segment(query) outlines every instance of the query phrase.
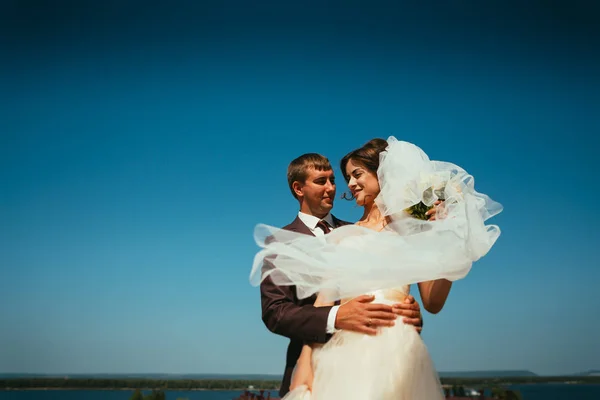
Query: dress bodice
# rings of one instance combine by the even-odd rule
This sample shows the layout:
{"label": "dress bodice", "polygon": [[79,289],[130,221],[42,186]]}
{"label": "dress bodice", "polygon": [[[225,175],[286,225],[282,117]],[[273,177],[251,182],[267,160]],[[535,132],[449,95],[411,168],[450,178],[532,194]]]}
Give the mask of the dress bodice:
{"label": "dress bodice", "polygon": [[410,285],[406,285],[398,288],[378,290],[368,293],[375,296],[374,302],[379,303],[395,303],[402,302],[409,295],[410,291]]}
{"label": "dress bodice", "polygon": [[[410,293],[410,288],[409,284],[404,286],[392,289],[382,289],[369,292],[363,294],[373,295],[375,296],[374,303],[395,304],[403,301]],[[344,303],[350,300],[350,298],[346,298],[341,301]]]}

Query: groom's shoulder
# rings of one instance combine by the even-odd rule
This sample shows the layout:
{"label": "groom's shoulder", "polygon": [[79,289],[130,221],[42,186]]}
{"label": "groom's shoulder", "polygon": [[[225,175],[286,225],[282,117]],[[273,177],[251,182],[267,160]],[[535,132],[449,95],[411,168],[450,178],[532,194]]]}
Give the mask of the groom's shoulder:
{"label": "groom's shoulder", "polygon": [[281,228],[282,229],[286,230],[290,230],[294,231],[298,229],[300,225],[305,225],[299,217],[296,217],[293,221],[286,225]]}
{"label": "groom's shoulder", "polygon": [[340,219],[336,217],[332,214],[332,217],[334,221],[336,226],[340,226],[349,225],[353,223],[346,221]]}

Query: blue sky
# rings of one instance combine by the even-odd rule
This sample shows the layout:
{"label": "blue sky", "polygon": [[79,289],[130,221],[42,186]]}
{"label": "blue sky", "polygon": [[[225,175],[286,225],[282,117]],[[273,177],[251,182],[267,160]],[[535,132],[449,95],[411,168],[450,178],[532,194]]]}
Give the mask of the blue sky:
{"label": "blue sky", "polygon": [[372,138],[393,135],[421,146],[434,159],[455,162],[474,175],[477,189],[505,205],[504,212],[492,220],[503,229],[497,244],[463,281],[457,282],[442,313],[425,316],[424,337],[438,370],[528,369],[541,374],[557,374],[599,368],[598,263],[594,250],[600,241],[595,200],[600,197],[594,159],[600,149],[598,31],[593,22],[598,10],[579,2],[549,7],[496,2],[484,9],[467,2],[439,3],[428,10],[388,3],[310,3],[293,6],[266,2],[247,7],[234,3],[107,4],[70,4],[70,11],[9,5],[3,14],[2,33],[8,34],[0,72],[0,185],[0,372],[87,373],[95,372],[282,373],[287,340],[268,332],[260,319],[259,289],[249,285],[248,276],[256,248],[251,235],[257,222],[281,226],[293,220],[298,206],[288,191],[285,174],[288,161],[305,152],[321,152],[333,162],[339,182],[334,214],[346,220],[357,220],[361,210],[339,197],[346,189],[337,165],[344,154]]}

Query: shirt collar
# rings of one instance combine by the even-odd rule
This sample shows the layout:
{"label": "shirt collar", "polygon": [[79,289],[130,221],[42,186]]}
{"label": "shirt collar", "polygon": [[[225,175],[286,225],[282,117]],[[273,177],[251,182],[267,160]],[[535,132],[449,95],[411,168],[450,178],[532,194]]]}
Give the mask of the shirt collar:
{"label": "shirt collar", "polygon": [[[317,224],[321,219],[315,216],[311,215],[302,212],[298,212],[298,216],[301,220],[311,231],[315,229],[317,225]],[[330,227],[335,228],[332,215],[329,213],[323,218],[322,219],[328,223]]]}

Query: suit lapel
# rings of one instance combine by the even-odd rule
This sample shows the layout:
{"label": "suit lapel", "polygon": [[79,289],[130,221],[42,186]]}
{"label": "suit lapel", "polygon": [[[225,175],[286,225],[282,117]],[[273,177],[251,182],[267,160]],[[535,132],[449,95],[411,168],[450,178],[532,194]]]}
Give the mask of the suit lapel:
{"label": "suit lapel", "polygon": [[[302,221],[299,217],[295,217],[297,218],[284,229],[286,229],[297,232],[314,236],[312,232]],[[334,228],[350,224],[348,222],[341,220],[337,218],[332,214],[332,219],[334,224]]]}
{"label": "suit lapel", "polygon": [[299,217],[295,217],[297,218],[288,226],[289,230],[295,231],[301,233],[310,235],[314,236],[314,235],[310,229],[305,225]]}

